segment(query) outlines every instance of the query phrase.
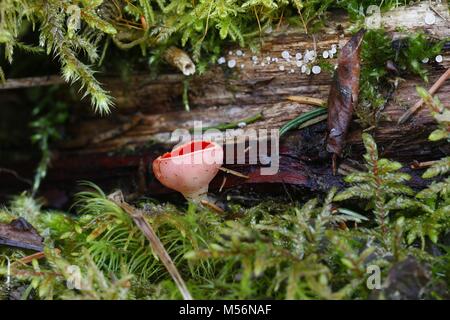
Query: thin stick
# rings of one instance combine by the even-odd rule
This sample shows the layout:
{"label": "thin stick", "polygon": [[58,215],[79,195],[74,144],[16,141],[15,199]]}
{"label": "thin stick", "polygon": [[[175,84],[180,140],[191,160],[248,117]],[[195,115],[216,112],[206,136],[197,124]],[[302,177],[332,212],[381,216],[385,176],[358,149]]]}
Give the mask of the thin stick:
{"label": "thin stick", "polygon": [[[43,252],[38,252],[22,258],[16,262],[15,263],[27,264],[34,260],[39,260],[45,257],[45,253]],[[60,251],[59,249],[55,249],[55,253],[59,255]]]}
{"label": "thin stick", "polygon": [[225,176],[223,176],[223,180],[219,190],[219,193],[222,192],[223,189],[226,183],[227,179],[227,177]]}
{"label": "thin stick", "polygon": [[213,203],[210,202],[206,200],[201,200],[201,204],[209,208],[218,213],[223,214],[224,212],[225,211]]}
{"label": "thin stick", "polygon": [[233,170],[227,168],[221,167],[218,169],[220,170],[229,174],[230,174],[243,178],[247,179],[250,177],[248,176]]}
{"label": "thin stick", "polygon": [[317,98],[310,97],[304,96],[289,96],[288,95],[287,100],[300,103],[305,104],[323,107],[326,103],[325,100]]}
{"label": "thin stick", "polygon": [[123,199],[123,194],[119,191],[118,193],[114,193],[108,197],[112,201],[115,203],[131,217],[136,225],[150,242],[150,245],[154,253],[159,257],[176,284],[180,292],[185,300],[193,300],[193,299],[184,281],[174,263],[164,247],[162,243],[149,223],[145,220],[143,212],[127,203]]}
{"label": "thin stick", "polygon": [[31,77],[15,79],[9,79],[3,84],[0,83],[0,90],[13,89],[27,88],[32,87],[46,86],[65,83],[65,82],[60,76],[56,75],[51,76],[37,77]]}
{"label": "thin stick", "polygon": [[432,166],[439,161],[433,161],[419,162],[415,160],[411,165],[410,167],[415,170],[427,168]]}
{"label": "thin stick", "polygon": [[[428,91],[430,95],[434,95],[442,86],[446,80],[450,78],[450,68],[446,70],[446,71],[434,84]],[[415,105],[408,110],[399,118],[398,123],[399,124],[403,124],[423,105],[424,101],[423,99],[420,99]]]}
{"label": "thin stick", "polygon": [[23,182],[29,185],[32,185],[32,181],[28,179],[22,177],[15,171],[10,169],[4,168],[0,168],[0,174],[4,172],[12,175],[18,180]]}
{"label": "thin stick", "polygon": [[450,21],[440,13],[437,9],[433,7],[431,3],[429,5],[430,9],[442,19],[448,24],[450,23]]}

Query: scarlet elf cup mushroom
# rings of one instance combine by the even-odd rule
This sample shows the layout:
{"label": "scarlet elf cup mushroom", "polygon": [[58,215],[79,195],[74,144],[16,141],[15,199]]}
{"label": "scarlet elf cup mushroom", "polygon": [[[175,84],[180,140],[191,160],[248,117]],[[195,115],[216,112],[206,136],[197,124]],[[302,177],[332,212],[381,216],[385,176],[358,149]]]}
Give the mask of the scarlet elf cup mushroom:
{"label": "scarlet elf cup mushroom", "polygon": [[153,171],[157,179],[164,185],[183,194],[186,199],[196,202],[203,200],[207,200],[207,195],[209,184],[216,175],[223,163],[223,148],[215,142],[199,140],[194,140],[177,147],[154,160],[153,165]]}

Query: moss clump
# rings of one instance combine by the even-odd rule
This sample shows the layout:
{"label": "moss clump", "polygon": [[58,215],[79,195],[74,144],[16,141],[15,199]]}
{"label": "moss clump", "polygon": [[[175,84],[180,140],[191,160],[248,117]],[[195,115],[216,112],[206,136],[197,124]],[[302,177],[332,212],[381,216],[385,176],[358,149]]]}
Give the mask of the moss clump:
{"label": "moss clump", "polygon": [[[114,102],[96,79],[93,65],[99,65],[104,61],[111,48],[111,42],[120,49],[127,50],[138,48],[154,69],[167,47],[173,45],[186,48],[197,63],[197,70],[202,73],[209,63],[215,61],[224,46],[233,43],[254,48],[260,44],[259,39],[264,32],[284,21],[292,25],[297,25],[306,31],[319,29],[321,20],[329,9],[344,8],[352,18],[362,20],[367,5],[379,5],[384,11],[405,3],[397,1],[371,1],[347,0],[336,2],[329,0],[322,1],[316,0],[249,0],[245,1],[229,0],[204,0],[200,1],[180,0],[171,1],[159,0],[106,0],[93,2],[77,0],[51,0],[41,3],[29,0],[4,0],[0,9],[0,46],[5,49],[0,51],[0,61],[12,63],[15,49],[38,54],[45,53],[58,58],[64,78],[68,83],[79,82],[86,95],[90,96],[93,107],[100,113],[107,113]],[[38,29],[38,43],[27,44],[21,39]],[[0,82],[5,80],[5,71],[0,67]]]}
{"label": "moss clump", "polygon": [[432,42],[422,33],[415,33],[393,43],[390,36],[382,29],[377,30],[370,30],[366,33],[363,44],[362,53],[362,59],[361,84],[359,102],[355,112],[359,120],[363,127],[367,127],[376,126],[384,107],[396,89],[396,83],[400,77],[410,75],[415,75],[420,77],[423,81],[428,82],[426,66],[422,61],[427,58],[431,60],[442,51],[443,42]]}

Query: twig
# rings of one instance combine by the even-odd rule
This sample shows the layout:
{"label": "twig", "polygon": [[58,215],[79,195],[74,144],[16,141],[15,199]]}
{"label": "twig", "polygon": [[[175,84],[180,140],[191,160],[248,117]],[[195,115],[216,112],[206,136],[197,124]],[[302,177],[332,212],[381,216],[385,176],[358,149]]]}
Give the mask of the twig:
{"label": "twig", "polygon": [[321,107],[325,106],[326,102],[326,101],[322,99],[304,96],[289,96],[288,95],[287,100],[304,104],[312,105]]}
{"label": "twig", "polygon": [[0,90],[13,89],[27,88],[32,87],[46,86],[65,83],[65,81],[58,75],[51,75],[53,76],[35,77],[31,77],[15,79],[9,79],[3,84],[0,83]]}
{"label": "twig", "polygon": [[443,20],[448,24],[450,24],[450,21],[445,17],[430,3],[429,6],[429,8]]}
{"label": "twig", "polygon": [[137,125],[141,123],[142,119],[142,118],[139,114],[132,118],[130,122],[125,123],[122,125],[118,127],[99,134],[94,138],[89,141],[89,144],[97,144],[116,137],[121,135],[137,126]]}
{"label": "twig", "polygon": [[223,214],[224,212],[225,211],[213,203],[210,202],[206,200],[201,200],[201,204],[209,208],[218,213]]}
{"label": "twig", "polygon": [[227,179],[227,177],[225,176],[223,176],[223,180],[221,185],[219,189],[219,193],[222,192],[223,189],[226,183]]}
{"label": "twig", "polygon": [[[433,85],[428,91],[430,95],[434,95],[442,86],[446,80],[450,78],[450,68],[446,70],[446,71]],[[424,101],[423,99],[420,99],[415,105],[408,110],[399,118],[398,123],[399,124],[403,124],[423,105]]]}
{"label": "twig", "polygon": [[15,171],[10,169],[4,168],[0,168],[0,173],[4,172],[12,175],[18,180],[23,182],[31,186],[32,185],[32,181],[28,179],[22,177]]}
{"label": "twig", "polygon": [[142,211],[125,202],[121,190],[108,196],[108,198],[116,204],[131,217],[136,225],[150,242],[150,245],[154,253],[159,257],[176,284],[180,292],[185,300],[193,300],[193,299],[187,287],[178,270],[160,240],[151,226],[145,219]]}
{"label": "twig", "polygon": [[411,164],[410,168],[415,170],[427,168],[432,166],[439,161],[433,161],[419,162],[416,160]]}
{"label": "twig", "polygon": [[[31,255],[24,257],[17,261],[12,264],[16,264],[15,263],[27,264],[34,260],[38,260],[43,258],[45,257],[45,253],[43,252],[38,252]],[[60,251],[59,249],[55,249],[55,253],[59,255]]]}
{"label": "twig", "polygon": [[233,170],[227,168],[221,167],[218,169],[226,173],[237,176],[243,178],[247,179],[250,177],[248,176]]}

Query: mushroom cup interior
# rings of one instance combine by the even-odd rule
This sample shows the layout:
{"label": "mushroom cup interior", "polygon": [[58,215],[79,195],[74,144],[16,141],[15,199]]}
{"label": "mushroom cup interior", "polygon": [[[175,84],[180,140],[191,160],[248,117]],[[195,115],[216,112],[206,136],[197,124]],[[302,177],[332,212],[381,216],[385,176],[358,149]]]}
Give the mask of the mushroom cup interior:
{"label": "mushroom cup interior", "polygon": [[170,152],[165,153],[162,157],[163,159],[177,157],[190,154],[210,148],[214,147],[214,143],[207,141],[191,141],[191,142],[183,145],[177,148],[176,148]]}

